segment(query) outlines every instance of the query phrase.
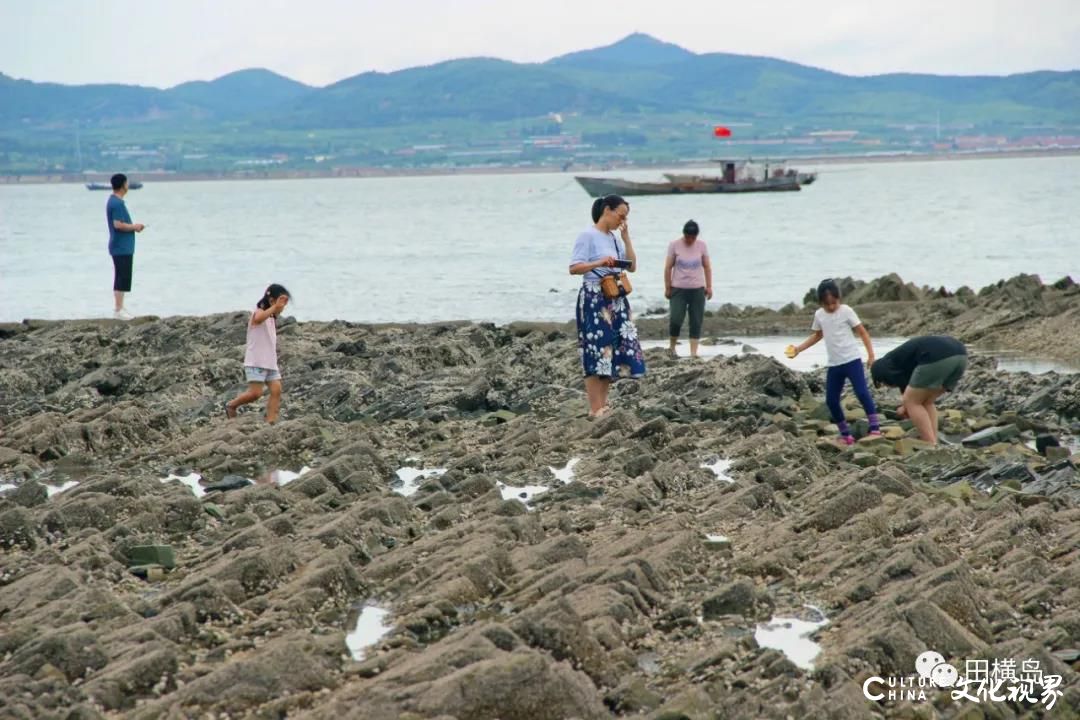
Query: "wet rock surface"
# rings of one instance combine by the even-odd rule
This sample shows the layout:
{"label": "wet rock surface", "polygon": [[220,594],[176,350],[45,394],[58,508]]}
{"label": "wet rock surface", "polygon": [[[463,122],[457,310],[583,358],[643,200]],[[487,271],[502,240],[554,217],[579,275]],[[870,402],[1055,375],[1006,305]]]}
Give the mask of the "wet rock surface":
{"label": "wet rock surface", "polygon": [[[919,287],[893,274],[867,282],[850,278],[837,279],[847,303],[854,307],[872,334],[903,336],[922,334],[950,334],[970,345],[985,349],[1017,352],[1076,365],[1080,356],[1080,334],[1074,329],[1080,325],[1080,286],[1067,277],[1047,284],[1034,275],[1019,275],[975,291],[970,288]],[[707,312],[703,327],[705,335],[740,334],[809,334],[809,316],[817,306],[815,287],[803,298],[804,306],[801,310],[792,305],[778,310],[724,304]],[[638,328],[649,337],[664,338],[667,333],[666,318],[640,318]]]}
{"label": "wet rock surface", "polygon": [[[200,318],[24,324],[0,338],[0,483],[16,486],[0,493],[0,717],[591,718],[619,717],[754,718],[967,717],[971,706],[945,699],[920,705],[865,700],[860,685],[868,675],[912,674],[916,655],[930,647],[963,666],[964,658],[1037,658],[1065,680],[1053,717],[1075,717],[1080,617],[1080,474],[1068,450],[1080,424],[1080,376],[1000,374],[990,358],[975,356],[959,390],[941,402],[940,425],[948,444],[925,448],[903,422],[886,420],[883,436],[842,449],[827,442],[836,430],[821,413],[823,372],[797,373],[761,356],[681,362],[648,350],[649,376],[612,390],[613,414],[596,422],[587,420],[573,332],[568,326],[452,324],[407,327],[281,322],[279,343],[286,384],[281,422],[262,423],[259,405],[226,422],[221,404],[240,389],[244,314]],[[829,622],[814,634],[822,649],[809,671],[753,640],[756,623],[819,607]],[[1010,281],[987,292],[925,302],[1032,303],[1067,295],[1075,318],[1077,295]],[[364,602],[385,608],[393,629],[354,659],[345,643]],[[919,290],[893,281],[881,285],[900,317]],[[418,477],[416,493],[403,496],[396,469],[439,469]],[[1029,717],[1026,706],[998,702],[993,717]],[[1020,336],[1053,320],[1031,316],[1012,328]],[[203,497],[174,478],[199,474]],[[874,393],[885,410],[899,401],[893,391]],[[283,484],[272,471],[311,469]],[[932,312],[922,328],[948,330]],[[719,457],[732,461],[721,477],[711,468]],[[523,499],[504,489],[543,488]],[[989,442],[961,442],[982,431]]]}

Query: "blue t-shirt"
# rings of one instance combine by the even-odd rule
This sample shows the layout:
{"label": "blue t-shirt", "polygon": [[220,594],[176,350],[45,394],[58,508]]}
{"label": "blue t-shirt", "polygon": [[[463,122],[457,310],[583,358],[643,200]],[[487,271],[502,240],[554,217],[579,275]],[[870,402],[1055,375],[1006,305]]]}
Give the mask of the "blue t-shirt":
{"label": "blue t-shirt", "polygon": [[110,195],[106,208],[106,215],[110,238],[109,243],[109,254],[116,256],[133,255],[135,250],[135,233],[119,231],[114,226],[114,219],[128,224],[132,222],[124,201],[116,195]]}
{"label": "blue t-shirt", "polygon": [[[613,233],[605,233],[593,227],[586,230],[578,236],[573,249],[570,265],[594,262],[606,257],[615,257],[621,260],[626,260],[625,244],[618,240]],[[611,268],[601,267],[587,273],[583,277],[583,283],[591,285],[599,285],[602,275],[623,273],[621,268]]]}

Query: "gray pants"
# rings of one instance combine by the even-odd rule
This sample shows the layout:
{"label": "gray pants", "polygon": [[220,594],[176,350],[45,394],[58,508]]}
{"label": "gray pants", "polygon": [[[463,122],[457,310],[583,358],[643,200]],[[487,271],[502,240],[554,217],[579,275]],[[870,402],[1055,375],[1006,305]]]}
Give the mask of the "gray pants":
{"label": "gray pants", "polygon": [[679,337],[685,315],[689,312],[690,321],[689,328],[689,338],[694,339],[700,339],[701,337],[706,299],[704,287],[695,289],[673,288],[670,303],[669,337]]}

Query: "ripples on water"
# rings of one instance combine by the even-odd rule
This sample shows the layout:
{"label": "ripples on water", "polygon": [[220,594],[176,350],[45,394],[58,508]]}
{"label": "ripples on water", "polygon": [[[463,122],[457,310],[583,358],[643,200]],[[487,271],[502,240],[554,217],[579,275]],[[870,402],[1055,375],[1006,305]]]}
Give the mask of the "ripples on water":
{"label": "ripples on water", "polygon": [[[589,225],[589,199],[567,173],[522,175],[171,183],[152,180],[127,198],[134,219],[148,226],[138,238],[131,310],[163,316],[251,309],[268,282],[283,282],[295,295],[289,311],[302,320],[385,321],[571,319],[579,280],[565,271],[575,236]],[[1052,280],[1080,271],[1073,244],[1080,230],[1075,204],[1080,194],[1080,157],[822,166],[819,182],[799,193],[728,196],[678,196],[632,199],[631,225],[640,260],[633,301],[637,309],[664,304],[662,270],[666,247],[689,217],[699,221],[714,264],[715,306],[725,302],[779,306],[798,299],[823,277],[849,275],[866,279],[894,271],[919,284],[978,287],[1024,271]],[[89,192],[79,185],[0,186],[0,319],[98,317],[110,314],[112,266],[106,251],[105,194]],[[652,170],[610,174],[644,179],[661,174]]]}

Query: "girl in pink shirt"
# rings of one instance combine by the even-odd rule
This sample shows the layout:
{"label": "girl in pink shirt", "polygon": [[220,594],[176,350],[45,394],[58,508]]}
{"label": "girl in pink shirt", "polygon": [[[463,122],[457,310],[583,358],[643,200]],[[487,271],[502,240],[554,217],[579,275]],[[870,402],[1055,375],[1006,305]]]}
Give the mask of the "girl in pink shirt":
{"label": "girl in pink shirt", "polygon": [[270,397],[267,407],[266,420],[271,423],[277,422],[282,392],[281,375],[278,367],[276,345],[276,319],[288,304],[290,297],[288,290],[280,284],[271,284],[266,290],[249,319],[244,364],[248,389],[226,404],[226,417],[235,418],[239,407],[256,401],[261,398],[268,384],[270,391]]}

